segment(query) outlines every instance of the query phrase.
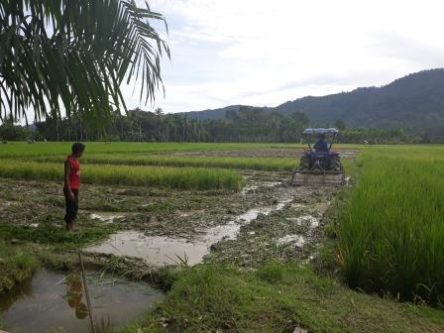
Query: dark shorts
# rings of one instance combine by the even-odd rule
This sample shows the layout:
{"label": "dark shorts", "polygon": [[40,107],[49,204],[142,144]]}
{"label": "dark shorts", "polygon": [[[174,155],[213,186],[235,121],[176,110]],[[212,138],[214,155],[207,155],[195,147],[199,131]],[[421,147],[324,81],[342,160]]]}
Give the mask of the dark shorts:
{"label": "dark shorts", "polygon": [[68,223],[72,223],[76,219],[78,210],[78,203],[79,191],[73,189],[72,191],[75,197],[75,200],[70,199],[68,193],[68,189],[64,188],[64,192],[66,207],[65,222]]}

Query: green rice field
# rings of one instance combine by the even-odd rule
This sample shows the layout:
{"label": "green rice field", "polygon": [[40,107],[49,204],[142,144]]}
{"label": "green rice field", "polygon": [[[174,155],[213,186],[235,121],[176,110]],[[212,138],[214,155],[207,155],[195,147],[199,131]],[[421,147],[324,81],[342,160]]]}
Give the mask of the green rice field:
{"label": "green rice field", "polygon": [[[295,158],[266,158],[230,156],[225,157],[209,156],[175,156],[170,154],[193,151],[201,153],[216,151],[228,151],[233,152],[258,148],[273,148],[269,145],[229,144],[177,144],[173,143],[157,144],[133,143],[88,143],[82,162],[83,182],[93,184],[122,184],[136,186],[156,186],[187,189],[222,189],[238,191],[242,185],[242,178],[238,172],[229,169],[284,170],[290,170],[296,165]],[[14,143],[0,146],[0,155],[4,160],[0,168],[0,177],[23,179],[35,179],[56,180],[61,179],[63,170],[62,166],[65,157],[70,151],[70,143],[39,143],[35,144]],[[285,146],[284,149],[295,150],[295,146]]]}
{"label": "green rice field", "polygon": [[[88,143],[81,159],[82,184],[78,230],[70,235],[63,229],[64,199],[61,192],[64,160],[70,151],[71,143],[0,143],[0,248],[8,248],[12,240],[15,246],[3,255],[11,257],[3,271],[0,258],[0,272],[5,275],[0,284],[7,291],[28,278],[41,266],[66,268],[69,262],[76,262],[77,250],[104,240],[115,232],[129,231],[170,240],[182,239],[192,243],[208,230],[225,230],[253,212],[263,212],[247,223],[241,222],[236,237],[220,239],[209,248],[210,255],[196,266],[188,267],[186,261],[172,270],[151,271],[145,266],[133,263],[126,257],[91,256],[93,265],[122,265],[124,274],[130,271],[136,277],[161,275],[167,292],[164,300],[140,322],[134,323],[118,333],[154,332],[197,332],[218,331],[293,332],[297,326],[312,332],[444,332],[443,310],[444,302],[444,146],[440,145],[339,145],[334,147],[342,154],[348,185],[341,188],[293,187],[287,183],[305,146],[297,144],[125,143]],[[115,220],[98,220],[95,216],[117,216]]]}
{"label": "green rice field", "polygon": [[[304,145],[292,144],[285,144],[229,143],[220,143],[216,144],[210,143],[147,143],[115,142],[108,143],[100,142],[88,142],[86,153],[91,155],[94,154],[115,154],[119,153],[130,154],[167,154],[177,152],[200,152],[223,151],[236,151],[258,149],[279,149],[304,148]],[[69,153],[70,149],[72,143],[64,142],[38,142],[33,144],[29,144],[22,142],[11,142],[11,143],[0,145],[0,157],[15,157],[36,156],[59,155],[63,156]]]}
{"label": "green rice field", "polygon": [[337,233],[339,239],[338,256],[347,283],[352,287],[383,294],[389,292],[403,300],[421,300],[434,304],[442,303],[444,299],[444,146],[403,146],[401,147],[378,147],[363,150],[358,158],[358,167],[356,184],[347,197],[346,201],[339,214]]}
{"label": "green rice field", "polygon": [[[124,154],[96,154],[84,157],[82,161],[87,164],[131,165],[138,166],[160,166],[183,167],[197,167],[216,168],[239,169],[267,170],[272,171],[289,171],[293,169],[297,162],[296,158],[256,158],[234,157],[194,156],[176,156],[154,155],[148,155],[134,154],[129,156]],[[60,162],[60,157],[56,156],[44,156],[42,157],[31,157],[30,159],[40,162]]]}
{"label": "green rice field", "polygon": [[[189,189],[216,189],[239,190],[242,185],[242,178],[240,174],[229,170],[201,168],[193,168],[145,167],[120,165],[116,166],[112,165],[105,165],[89,164],[82,167],[82,182],[89,184],[108,184],[138,186],[158,186],[170,188]],[[0,177],[33,180],[52,180],[56,181],[62,179],[61,168],[61,163],[47,163],[25,162],[18,160],[4,160],[0,167]]]}

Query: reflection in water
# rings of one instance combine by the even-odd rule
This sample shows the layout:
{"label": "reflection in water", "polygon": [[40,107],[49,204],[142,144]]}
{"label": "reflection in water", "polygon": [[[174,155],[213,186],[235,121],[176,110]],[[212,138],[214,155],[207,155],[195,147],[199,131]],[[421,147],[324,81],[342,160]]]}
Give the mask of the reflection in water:
{"label": "reflection in water", "polygon": [[88,310],[86,304],[82,302],[83,294],[83,287],[81,275],[81,271],[74,271],[67,276],[65,281],[67,292],[66,296],[68,304],[70,307],[75,309],[75,314],[77,319],[85,319],[88,315]]}
{"label": "reflection in water", "polygon": [[[1,313],[8,309],[17,301],[32,294],[32,287],[31,280],[27,280],[22,283],[18,286],[13,289],[8,293],[6,298],[4,294],[0,299],[0,313]],[[1,320],[1,315],[0,318]]]}
{"label": "reflection in water", "polygon": [[[67,275],[42,269],[37,273],[29,284],[23,286],[21,292],[11,293],[0,297],[0,318],[2,318],[2,328],[8,332],[45,333],[49,332],[80,333],[89,333],[89,321],[84,319],[88,316],[85,297],[83,293],[82,279],[79,271]],[[121,325],[137,319],[152,307],[155,301],[162,298],[163,294],[144,283],[139,283],[126,280],[102,276],[97,272],[87,272],[86,276],[95,317],[100,327],[114,327],[118,329]],[[105,318],[101,322],[100,318]]]}

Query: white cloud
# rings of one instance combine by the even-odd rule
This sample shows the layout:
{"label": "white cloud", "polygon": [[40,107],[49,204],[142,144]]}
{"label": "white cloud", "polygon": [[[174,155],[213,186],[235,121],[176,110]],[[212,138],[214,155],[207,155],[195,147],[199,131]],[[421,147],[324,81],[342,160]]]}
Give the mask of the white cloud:
{"label": "white cloud", "polygon": [[[225,106],[230,104],[275,105],[306,95],[319,95],[347,90],[360,86],[385,84],[396,78],[417,70],[444,66],[444,39],[441,35],[444,25],[441,16],[444,6],[441,1],[358,1],[346,0],[330,1],[272,0],[150,0],[152,9],[165,14],[170,26],[169,40],[172,50],[172,63],[164,62],[164,77],[166,89],[166,99],[159,95],[155,104],[168,112],[196,110]],[[125,90],[129,106],[139,106],[139,101]]]}

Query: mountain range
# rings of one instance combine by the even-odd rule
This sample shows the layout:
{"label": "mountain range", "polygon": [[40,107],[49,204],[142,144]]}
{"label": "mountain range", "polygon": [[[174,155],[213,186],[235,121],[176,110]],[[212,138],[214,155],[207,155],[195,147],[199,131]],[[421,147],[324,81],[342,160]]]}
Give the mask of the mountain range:
{"label": "mountain range", "polygon": [[[276,111],[286,113],[298,111],[306,114],[310,120],[312,126],[332,126],[338,121],[342,121],[348,127],[381,128],[397,128],[401,127],[410,129],[416,132],[421,131],[444,132],[444,69],[440,68],[413,73],[380,87],[372,87],[358,88],[349,92],[343,92],[319,97],[309,96],[286,102],[275,107],[259,108],[269,112]],[[185,114],[191,118],[203,120],[210,119],[223,119],[227,111],[238,111],[241,107],[254,108],[240,105],[234,105],[219,109],[187,112]]]}

